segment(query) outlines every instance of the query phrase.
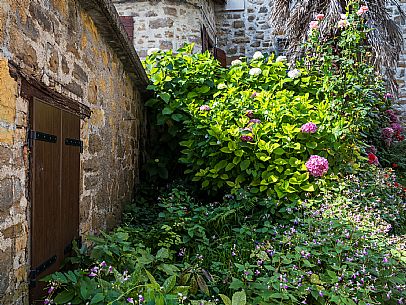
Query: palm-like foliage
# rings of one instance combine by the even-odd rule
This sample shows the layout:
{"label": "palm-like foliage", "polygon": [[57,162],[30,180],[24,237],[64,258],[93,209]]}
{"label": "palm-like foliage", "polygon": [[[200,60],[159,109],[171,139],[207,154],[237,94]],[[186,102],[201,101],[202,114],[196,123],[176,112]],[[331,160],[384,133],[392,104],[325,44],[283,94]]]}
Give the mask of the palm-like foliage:
{"label": "palm-like foliage", "polygon": [[[328,33],[334,33],[336,30],[336,24],[340,18],[340,14],[345,12],[347,4],[351,1],[345,0],[274,0],[273,7],[270,20],[277,32],[284,32],[289,40],[288,51],[295,59],[300,54],[302,42],[305,40],[308,33],[309,23],[314,19],[315,15],[321,13],[325,15],[324,21],[321,25],[321,31]],[[395,5],[401,14],[402,18],[406,17],[397,0],[363,0],[361,4],[367,5],[369,10],[366,17],[371,28],[376,30],[368,32],[368,42],[371,47],[373,55],[373,60],[376,67],[385,73],[391,85],[393,91],[396,91],[394,79],[394,68],[396,65],[403,46],[403,37],[398,25],[391,19],[386,5],[391,4]]]}

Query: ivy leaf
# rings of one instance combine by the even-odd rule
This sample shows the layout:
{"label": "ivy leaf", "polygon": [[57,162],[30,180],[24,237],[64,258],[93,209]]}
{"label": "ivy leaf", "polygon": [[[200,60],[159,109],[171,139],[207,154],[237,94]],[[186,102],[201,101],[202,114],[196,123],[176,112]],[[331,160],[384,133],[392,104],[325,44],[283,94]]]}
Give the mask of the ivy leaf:
{"label": "ivy leaf", "polygon": [[232,305],[246,305],[246,294],[244,290],[242,290],[242,291],[234,293],[232,297]]}
{"label": "ivy leaf", "polygon": [[92,299],[90,303],[91,304],[96,304],[104,300],[105,296],[101,293],[97,293]]}
{"label": "ivy leaf", "polygon": [[60,293],[55,297],[54,302],[57,304],[64,304],[70,302],[73,298],[75,294],[73,291],[64,291]]}
{"label": "ivy leaf", "polygon": [[224,304],[225,305],[232,305],[232,301],[225,295],[223,294],[219,294],[219,295],[222,300]]}
{"label": "ivy leaf", "polygon": [[162,114],[164,115],[168,115],[173,113],[173,111],[170,107],[166,107],[162,110]]}
{"label": "ivy leaf", "polygon": [[242,171],[246,170],[249,166],[251,162],[250,160],[245,160],[240,163],[240,167]]}
{"label": "ivy leaf", "polygon": [[161,93],[160,96],[166,103],[168,103],[171,97],[172,96],[168,93]]}

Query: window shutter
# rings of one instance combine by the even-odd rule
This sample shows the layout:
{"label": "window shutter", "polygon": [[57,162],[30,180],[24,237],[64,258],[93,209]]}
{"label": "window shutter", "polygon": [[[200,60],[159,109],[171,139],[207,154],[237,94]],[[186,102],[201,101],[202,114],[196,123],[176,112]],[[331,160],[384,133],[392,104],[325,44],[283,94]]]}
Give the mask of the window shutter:
{"label": "window shutter", "polygon": [[133,41],[134,37],[134,21],[132,16],[120,16],[120,20],[124,27],[126,31],[131,42]]}
{"label": "window shutter", "polygon": [[223,50],[218,48],[214,48],[214,56],[220,63],[222,67],[226,67],[227,65],[227,59],[226,52]]}

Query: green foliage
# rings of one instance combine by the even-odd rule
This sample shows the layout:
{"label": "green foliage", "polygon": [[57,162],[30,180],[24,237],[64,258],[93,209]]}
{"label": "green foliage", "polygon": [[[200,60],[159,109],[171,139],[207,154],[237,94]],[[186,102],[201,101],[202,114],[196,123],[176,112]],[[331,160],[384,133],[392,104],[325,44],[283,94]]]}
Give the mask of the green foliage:
{"label": "green foliage", "polygon": [[[242,190],[233,195],[228,195],[220,202],[207,203],[191,196],[185,188],[176,186],[159,195],[157,201],[161,210],[152,210],[149,218],[155,218],[157,222],[140,224],[140,219],[110,233],[92,239],[95,243],[80,270],[54,274],[50,279],[57,288],[50,297],[70,298],[76,302],[90,302],[94,298],[103,298],[100,304],[125,304],[128,297],[136,298],[140,294],[152,304],[160,304],[163,295],[165,304],[215,304],[215,298],[223,299],[224,304],[243,304],[244,300],[241,291],[229,300],[234,291],[244,290],[247,304],[300,304],[303,300],[310,304],[355,304],[394,304],[405,295],[405,282],[406,254],[404,250],[404,237],[406,225],[405,192],[394,185],[396,178],[392,171],[384,171],[372,166],[361,174],[349,176],[326,185],[320,185],[320,194],[305,201],[300,205],[287,202],[278,204],[271,198],[259,198]],[[165,293],[165,286],[171,287],[173,292]],[[88,277],[93,271],[96,276]],[[115,253],[122,253],[121,258]],[[176,294],[181,290],[182,296]]]}
{"label": "green foliage", "polygon": [[[170,186],[160,192],[154,186],[145,191],[146,197],[127,207],[122,227],[89,239],[92,248],[76,249],[78,255],[69,260],[79,267],[75,271],[58,272],[45,278],[51,283],[47,302],[79,304],[170,304],[215,305],[222,301],[225,305],[330,304],[403,304],[406,297],[406,268],[405,235],[406,221],[405,193],[393,171],[366,164],[366,158],[361,157],[372,129],[379,128],[378,116],[388,107],[381,79],[374,73],[364,41],[367,30],[364,18],[347,12],[348,25],[336,32],[334,37],[322,37],[316,29],[311,34],[306,57],[293,68],[273,56],[257,56],[252,60],[235,62],[230,69],[223,69],[208,53],[191,55],[192,46],[187,46],[175,53],[155,52],[145,62],[155,95],[147,104],[156,110],[157,143],[163,144],[152,154],[149,168],[151,176],[168,177],[179,168],[172,162],[179,160],[185,167],[188,180],[198,181],[205,191],[217,193],[216,201],[200,198],[182,183]],[[304,164],[312,154],[328,158],[331,174],[325,179],[311,177],[312,171]],[[358,10],[359,2],[351,2],[348,11]],[[303,129],[302,125],[311,122],[319,128]]]}
{"label": "green foliage", "polygon": [[[156,124],[167,126],[172,143],[179,143],[184,148],[174,156],[186,167],[185,174],[209,192],[235,192],[242,187],[259,196],[287,197],[295,201],[305,193],[317,191],[314,178],[309,176],[305,163],[312,154],[328,159],[331,174],[357,169],[362,152],[361,148],[366,136],[375,125],[374,120],[386,105],[383,82],[376,74],[369,60],[368,49],[362,45],[368,30],[363,18],[353,14],[348,14],[349,26],[333,37],[321,37],[318,31],[313,31],[308,43],[307,54],[301,62],[297,62],[294,69],[272,55],[236,63],[229,69],[221,69],[208,54],[190,55],[190,46],[180,50],[175,55],[171,52],[158,52],[146,59],[146,67],[153,84],[149,88],[155,92],[155,96],[148,104],[157,110]],[[300,128],[310,121],[318,126],[317,132],[306,132]]]}

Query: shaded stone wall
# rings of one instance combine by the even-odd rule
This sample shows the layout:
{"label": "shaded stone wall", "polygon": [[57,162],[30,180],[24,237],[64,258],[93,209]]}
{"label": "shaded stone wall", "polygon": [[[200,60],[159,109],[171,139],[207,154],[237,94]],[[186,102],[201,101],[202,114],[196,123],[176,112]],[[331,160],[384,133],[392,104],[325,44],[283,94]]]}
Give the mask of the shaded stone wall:
{"label": "shaded stone wall", "polygon": [[218,40],[218,47],[226,51],[228,63],[237,58],[246,56],[251,57],[256,51],[260,51],[264,53],[269,53],[274,51],[275,38],[272,34],[272,29],[269,23],[269,13],[272,0],[245,0],[245,10],[226,11],[223,5],[216,5],[216,21]]}
{"label": "shaded stone wall", "polygon": [[[404,48],[400,56],[396,73],[397,82],[399,86],[399,97],[395,100],[395,104],[394,106],[396,110],[398,110],[401,115],[404,122],[406,122],[406,20],[402,19],[397,8],[393,7],[389,7],[389,10],[395,21],[400,25],[403,36],[404,45],[403,48]],[[404,12],[406,13],[406,0],[400,0],[401,6]]]}
{"label": "shaded stone wall", "polygon": [[10,77],[9,63],[18,66],[22,71],[67,97],[87,105],[92,111],[91,118],[81,121],[81,136],[84,143],[84,151],[81,156],[80,229],[81,235],[112,227],[118,222],[124,204],[133,199],[134,185],[138,178],[138,165],[143,118],[144,114],[140,92],[114,49],[96,25],[93,18],[74,0],[52,0],[48,1],[34,0],[3,0],[0,4],[0,305],[28,304],[28,290],[27,277],[30,266],[30,239],[29,235],[30,203],[27,199],[28,183],[28,153],[26,139],[28,123],[28,101],[20,96],[20,78]]}
{"label": "shaded stone wall", "polygon": [[120,15],[125,16],[133,16],[134,24],[134,45],[141,58],[145,58],[147,54],[147,50],[151,48],[158,48],[162,50],[178,49],[185,43],[195,43],[195,52],[200,52],[202,46],[201,31],[201,26],[204,25],[213,41],[215,36],[215,26],[214,3],[210,0],[188,0],[184,1],[176,0],[143,0],[139,1],[123,0],[112,0],[116,8]]}

